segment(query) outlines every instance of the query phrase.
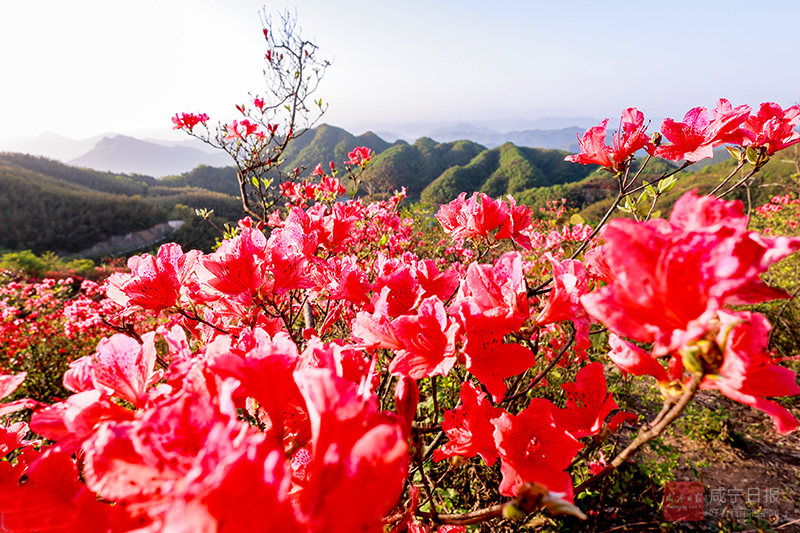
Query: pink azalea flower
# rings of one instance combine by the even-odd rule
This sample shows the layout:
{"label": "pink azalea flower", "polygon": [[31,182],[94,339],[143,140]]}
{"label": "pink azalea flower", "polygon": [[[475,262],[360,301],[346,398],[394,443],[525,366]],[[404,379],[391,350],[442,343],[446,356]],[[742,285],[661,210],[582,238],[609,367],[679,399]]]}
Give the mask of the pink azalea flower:
{"label": "pink azalea flower", "polygon": [[[207,350],[208,367],[223,378],[234,378],[240,381],[245,396],[255,398],[266,412],[267,429],[281,439],[284,434],[285,427],[284,413],[296,410],[286,408],[290,404],[301,405],[302,401],[292,375],[298,361],[297,347],[286,332],[281,332],[271,338],[259,337],[257,344],[244,353],[236,353],[236,349],[226,349],[226,344],[221,338],[211,344]],[[289,429],[293,432],[303,431],[296,425]]]}
{"label": "pink azalea flower", "polygon": [[133,256],[128,260],[129,274],[115,273],[108,278],[106,284],[107,296],[126,309],[123,314],[129,314],[140,308],[157,312],[175,306],[181,296],[181,287],[187,284],[201,252],[194,251],[184,254],[179,244],[169,243],[161,246],[156,257],[148,254]]}
{"label": "pink azalea flower", "polygon": [[584,265],[580,261],[566,259],[560,262],[554,258],[549,251],[544,256],[551,262],[552,270],[553,284],[546,303],[535,319],[535,323],[540,326],[567,320],[573,321],[576,328],[576,348],[587,349],[591,344],[589,338],[590,320],[579,300],[587,292],[589,283]]}
{"label": "pink azalea flower", "polygon": [[419,379],[436,375],[446,376],[457,361],[455,345],[455,337],[459,326],[448,318],[442,302],[436,296],[423,300],[416,315],[405,315],[397,318],[391,323],[395,333],[404,347],[396,353],[389,366],[389,371],[394,374]]}
{"label": "pink azalea flower", "polygon": [[623,340],[613,332],[609,337],[609,345],[611,349],[609,357],[623,372],[632,374],[637,376],[650,375],[654,377],[660,382],[668,382],[669,380],[667,373],[663,366],[653,357],[643,350],[634,345]]}
{"label": "pink azalea flower", "polygon": [[208,115],[204,113],[200,114],[188,113],[182,113],[181,115],[177,114],[171,119],[174,125],[173,129],[186,129],[191,132],[195,126],[199,123],[205,124],[209,119]]}
{"label": "pink azalea flower", "polygon": [[151,332],[143,335],[141,346],[135,339],[126,335],[116,334],[109,338],[100,339],[91,368],[94,383],[97,388],[105,390],[110,394],[124,399],[138,407],[143,406],[147,395],[147,388],[159,381],[163,375],[163,370],[155,371],[156,353],[154,342],[155,333]]}
{"label": "pink azalea flower", "polygon": [[343,163],[351,165],[363,165],[369,162],[374,155],[370,149],[366,147],[357,147],[352,151],[348,153],[348,160]]}
{"label": "pink azalea flower", "polygon": [[[665,355],[701,334],[718,309],[725,305],[754,303],[785,296],[785,292],[765,286],[759,277],[774,262],[800,249],[800,238],[769,238],[746,230],[747,221],[741,202],[726,202],[710,197],[698,197],[688,192],[676,203],[669,222],[659,219],[641,223],[626,219],[613,219],[602,233],[606,261],[616,277],[613,283],[581,298],[581,302],[588,313],[619,334],[641,342],[655,342],[655,355]],[[692,298],[685,296],[687,289],[692,291]]]}
{"label": "pink azalea flower", "polygon": [[601,362],[594,362],[582,368],[577,374],[575,382],[562,384],[562,388],[565,392],[567,397],[565,409],[553,410],[553,416],[556,426],[565,430],[576,438],[598,434],[601,430],[606,417],[610,412],[618,407],[611,395],[607,390],[606,380]]}
{"label": "pink azalea flower", "polygon": [[716,108],[712,113],[712,120],[709,120],[706,108],[700,107],[694,108],[687,112],[682,123],[677,123],[669,118],[665,119],[662,124],[661,133],[673,144],[659,147],[655,150],[655,155],[673,161],[685,160],[689,162],[695,162],[705,158],[713,157],[713,148],[726,143],[741,145],[747,137],[740,127],[748,118],[751,107],[744,105],[732,108],[731,103],[724,99],[720,99]]}
{"label": "pink azalea flower", "polygon": [[655,148],[646,133],[647,128],[644,124],[644,115],[635,108],[628,108],[622,114],[619,130],[612,135],[612,146],[607,146],[605,142],[608,119],[603,120],[599,125],[591,128],[585,132],[583,138],[579,138],[580,154],[568,156],[564,160],[584,164],[597,164],[615,173],[621,172],[625,170],[628,159],[641,149],[646,149],[648,153],[652,154]]}
{"label": "pink azalea flower", "polygon": [[790,369],[774,364],[767,350],[770,326],[765,317],[759,314],[745,311],[739,312],[719,311],[720,320],[719,329],[715,341],[717,345],[722,348],[722,360],[711,366],[700,385],[700,389],[716,389],[729,398],[766,412],[772,419],[778,432],[782,434],[789,434],[798,428],[798,421],[788,410],[776,403],[763,397],[800,395],[800,387],[797,383],[797,376]]}
{"label": "pink azalea flower", "polygon": [[796,105],[783,110],[777,103],[762,103],[757,114],[749,116],[742,126],[743,131],[747,138],[743,145],[751,145],[756,147],[765,146],[767,150],[767,155],[771,155],[778,151],[800,142],[800,133],[794,130],[800,120],[800,106]]}
{"label": "pink azalea flower", "polygon": [[261,231],[252,227],[252,221],[248,219],[239,220],[240,234],[228,241],[224,241],[217,251],[213,254],[202,258],[197,273],[199,280],[224,294],[240,298],[248,305],[261,288],[269,287],[269,277],[266,271],[266,251],[267,239]]}
{"label": "pink azalea flower", "polygon": [[[499,199],[495,201],[485,194],[476,192],[466,201],[466,193],[461,193],[457,198],[446,205],[442,205],[436,215],[444,230],[454,239],[460,239],[480,236],[487,237],[494,230],[506,223],[509,215],[509,210],[505,203]],[[523,212],[518,210],[516,214],[521,230],[524,217]],[[510,236],[513,228],[506,229]]]}
{"label": "pink azalea flower", "polygon": [[499,457],[499,453],[493,435],[494,427],[491,423],[505,411],[492,405],[487,398],[487,394],[481,391],[471,382],[467,382],[462,385],[460,395],[462,404],[453,410],[445,411],[442,429],[447,434],[449,441],[440,448],[434,450],[433,459],[438,462],[449,457],[458,456],[471,457],[479,454],[487,466],[492,466]]}
{"label": "pink azalea flower", "polygon": [[521,485],[526,482],[533,482],[545,485],[550,492],[564,493],[566,499],[571,502],[573,498],[573,485],[570,476],[564,471],[578,452],[582,449],[583,445],[563,429],[557,426],[553,417],[554,406],[547,400],[534,398],[526,409],[514,416],[505,412],[491,421],[495,428],[493,435],[501,460],[502,481],[498,491],[505,496],[515,496]]}
{"label": "pink azalea flower", "polygon": [[[308,467],[309,482],[298,496],[299,506],[308,523],[308,532],[345,533],[356,531],[379,533],[384,530],[380,519],[396,506],[402,493],[408,466],[408,448],[401,419],[378,413],[374,395],[360,394],[356,385],[344,380],[328,369],[308,369],[295,372],[295,379],[307,404],[312,430],[312,460]],[[346,508],[357,508],[360,512],[342,513]]]}

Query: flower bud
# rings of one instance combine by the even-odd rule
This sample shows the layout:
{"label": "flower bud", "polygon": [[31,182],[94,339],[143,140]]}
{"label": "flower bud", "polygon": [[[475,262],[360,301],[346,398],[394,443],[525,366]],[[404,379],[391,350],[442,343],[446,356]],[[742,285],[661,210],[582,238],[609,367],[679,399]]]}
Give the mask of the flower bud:
{"label": "flower bud", "polygon": [[662,139],[662,134],[659,132],[654,132],[651,136],[651,141],[653,145],[657,147],[661,145]]}

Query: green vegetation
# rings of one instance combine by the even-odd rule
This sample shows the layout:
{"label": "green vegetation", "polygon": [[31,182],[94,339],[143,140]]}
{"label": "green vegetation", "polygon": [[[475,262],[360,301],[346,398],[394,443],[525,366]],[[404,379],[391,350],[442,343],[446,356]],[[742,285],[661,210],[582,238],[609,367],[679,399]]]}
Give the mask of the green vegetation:
{"label": "green vegetation", "polygon": [[528,198],[536,202],[541,198],[540,194],[528,191],[576,182],[590,174],[594,169],[586,166],[569,163],[563,159],[569,154],[565,151],[520,147],[507,143],[499,147],[480,152],[465,165],[451,166],[425,188],[422,194],[422,200],[427,203],[438,204],[449,202],[463,192],[481,191],[493,197],[509,194],[519,195],[518,201],[528,203],[523,197]]}
{"label": "green vegetation", "polygon": [[412,145],[400,141],[378,156],[370,165],[363,177],[363,188],[362,192],[371,196],[403,187],[407,187],[409,199],[418,199],[423,190],[432,182],[449,169],[453,167],[466,165],[481,152],[485,151],[484,147],[470,141],[461,141],[446,143],[438,143],[428,138],[420,138]]}
{"label": "green vegetation", "polygon": [[[236,197],[182,184],[180,178],[166,187],[153,178],[140,176],[123,176],[72,167],[53,160],[28,155],[2,153],[0,157],[0,221],[4,230],[0,235],[0,248],[20,252],[28,250],[35,255],[50,251],[62,254],[74,254],[112,237],[147,229],[171,219],[182,218],[186,223],[177,236],[199,249],[210,251],[219,235],[208,235],[214,230],[207,222],[197,219],[194,209],[214,209],[214,223],[221,227],[227,222],[234,222],[242,216],[241,201]],[[226,175],[226,170],[202,167],[192,172],[185,182],[194,183],[203,178],[210,182],[217,176]],[[210,226],[198,235],[190,235],[189,231],[200,225]],[[175,211],[178,204],[184,207]]]}

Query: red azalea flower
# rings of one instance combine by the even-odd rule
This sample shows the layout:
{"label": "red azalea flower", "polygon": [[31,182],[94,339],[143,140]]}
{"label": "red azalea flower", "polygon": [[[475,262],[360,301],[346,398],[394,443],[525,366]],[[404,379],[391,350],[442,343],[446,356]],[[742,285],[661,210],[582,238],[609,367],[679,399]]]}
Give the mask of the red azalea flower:
{"label": "red azalea flower", "polygon": [[394,374],[419,379],[436,375],[447,375],[457,361],[454,339],[459,327],[447,316],[443,303],[436,296],[425,299],[420,305],[417,315],[406,315],[396,318],[392,324],[395,334],[404,347],[396,353],[389,366],[389,371]]}
{"label": "red azalea flower", "polygon": [[204,113],[200,114],[188,113],[183,113],[179,115],[177,114],[171,119],[174,125],[173,129],[186,129],[191,132],[195,126],[199,123],[205,124],[209,119],[208,115]]}
{"label": "red azalea flower", "polygon": [[589,332],[590,320],[579,300],[587,292],[589,283],[584,265],[580,261],[566,259],[559,262],[548,251],[544,256],[551,262],[552,270],[553,284],[546,303],[535,319],[535,323],[540,326],[567,320],[573,321],[576,328],[576,347],[582,349],[590,348]]}
{"label": "red azalea flower", "polygon": [[575,382],[562,384],[562,388],[565,392],[567,397],[565,409],[558,409],[553,412],[554,419],[557,426],[564,429],[576,438],[598,434],[601,430],[606,417],[610,412],[618,407],[611,395],[607,390],[606,380],[601,362],[594,362],[584,367],[578,372]]}
{"label": "red azalea flower", "polygon": [[[615,219],[603,230],[605,260],[617,277],[613,283],[581,298],[581,302],[588,313],[619,334],[641,342],[655,342],[655,355],[665,355],[703,332],[708,322],[723,305],[755,303],[786,296],[784,292],[764,285],[759,276],[774,262],[800,249],[800,238],[769,238],[746,230],[747,220],[740,201],[726,202],[710,197],[700,197],[688,192],[677,201],[669,222],[659,219],[641,223],[625,219]],[[692,297],[686,297],[686,291],[692,291]]]}
{"label": "red azalea flower", "polygon": [[433,456],[434,461],[438,462],[446,458],[455,456],[472,457],[479,454],[487,466],[492,466],[499,456],[493,435],[494,427],[491,422],[505,412],[503,409],[494,407],[487,398],[487,394],[483,392],[471,382],[467,382],[462,385],[460,394],[461,404],[455,410],[445,411],[442,429],[447,434],[449,441],[440,448],[435,450]]}
{"label": "red azalea flower", "polygon": [[635,108],[628,108],[622,113],[619,130],[612,135],[612,146],[607,146],[605,142],[608,119],[604,120],[597,126],[591,128],[585,132],[583,138],[579,138],[580,154],[568,156],[564,160],[584,164],[598,164],[615,173],[624,171],[629,158],[642,148],[646,149],[648,153],[652,154],[655,148],[646,133],[647,128],[644,124],[644,115]]}
{"label": "red azalea flower", "polygon": [[751,145],[756,147],[765,146],[767,150],[767,155],[771,155],[778,151],[800,142],[800,133],[794,130],[800,120],[800,106],[796,105],[784,110],[776,103],[769,102],[762,103],[757,115],[750,115],[741,127],[747,137],[743,145]]}
{"label": "red azalea flower", "polygon": [[[474,237],[478,236],[487,237],[491,232],[504,224],[509,216],[509,210],[505,203],[499,199],[495,201],[485,194],[476,192],[466,201],[466,193],[461,193],[456,199],[445,205],[441,206],[437,213],[436,217],[442,225],[445,231],[454,239]],[[522,213],[518,211],[517,216],[522,217]]]}
{"label": "red azalea flower", "polygon": [[[383,528],[382,518],[396,506],[402,493],[408,466],[408,448],[402,423],[399,418],[378,413],[374,395],[365,396],[360,394],[356,385],[344,380],[328,369],[307,369],[295,373],[295,379],[306,401],[312,428],[312,460],[308,466],[308,483],[298,496],[299,507],[308,522],[308,532],[347,533],[358,531],[369,533],[381,533]],[[343,513],[342,509],[354,509],[359,512]]]}
{"label": "red azalea flower", "polygon": [[789,434],[798,428],[798,421],[788,410],[776,403],[768,400],[763,397],[800,395],[800,386],[796,383],[797,376],[790,369],[774,364],[767,350],[770,326],[766,318],[762,315],[746,311],[738,312],[721,311],[719,329],[715,342],[722,350],[722,362],[718,363],[716,369],[712,366],[700,385],[700,389],[716,389],[729,398],[766,412],[772,419],[778,432],[782,434]]}
{"label": "red azalea flower", "polygon": [[155,371],[156,353],[154,342],[155,332],[150,332],[142,336],[143,344],[139,344],[135,339],[123,334],[116,334],[109,338],[100,339],[91,368],[93,380],[97,388],[102,388],[110,394],[124,399],[138,407],[142,407],[146,399],[148,387],[158,382],[163,375],[163,370]]}
{"label": "red azalea flower", "polygon": [[519,487],[526,482],[533,482],[545,485],[550,492],[565,493],[565,498],[571,502],[573,498],[573,485],[570,476],[564,471],[578,452],[582,449],[583,445],[563,429],[557,426],[552,415],[554,407],[548,400],[534,398],[526,409],[515,416],[505,413],[491,421],[495,427],[494,438],[501,460],[502,481],[498,490],[504,496],[516,496]]}
{"label": "red azalea flower", "polygon": [[127,263],[131,271],[129,274],[117,273],[111,275],[106,282],[106,294],[118,304],[127,308],[124,314],[128,314],[140,308],[157,312],[175,306],[178,302],[182,285],[186,284],[194,269],[200,253],[194,250],[184,255],[180,245],[173,243],[161,245],[156,257],[146,254],[139,256],[132,256]]}
{"label": "red azalea flower", "polygon": [[741,145],[747,137],[740,127],[748,117],[750,112],[750,107],[745,105],[732,108],[731,103],[724,99],[720,99],[716,108],[712,113],[713,119],[709,120],[706,108],[700,107],[694,108],[687,112],[682,123],[677,123],[669,118],[665,119],[662,124],[661,133],[673,144],[659,147],[655,150],[655,155],[673,161],[685,160],[689,162],[695,162],[701,159],[713,157],[713,148],[726,143]]}
{"label": "red azalea flower", "polygon": [[357,147],[352,151],[348,153],[348,160],[343,163],[353,165],[363,165],[371,160],[374,155],[370,149],[366,147]]}

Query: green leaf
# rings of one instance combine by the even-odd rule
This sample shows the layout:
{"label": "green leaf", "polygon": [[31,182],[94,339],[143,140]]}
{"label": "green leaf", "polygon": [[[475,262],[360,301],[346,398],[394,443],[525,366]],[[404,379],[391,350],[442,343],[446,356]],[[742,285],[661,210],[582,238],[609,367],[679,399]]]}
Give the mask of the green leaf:
{"label": "green leaf", "polygon": [[658,194],[655,188],[651,185],[649,184],[645,186],[645,192],[652,198],[654,198],[658,196]]}
{"label": "green leaf", "polygon": [[677,178],[673,176],[660,180],[658,187],[658,192],[661,194],[671,191],[674,187],[677,182]]}
{"label": "green leaf", "polygon": [[740,160],[741,156],[741,151],[738,149],[730,146],[726,146],[726,148],[729,153],[733,159]]}
{"label": "green leaf", "polygon": [[754,149],[752,145],[746,147],[746,159],[750,164],[755,165],[758,163],[759,156],[758,152]]}
{"label": "green leaf", "polygon": [[259,185],[259,181],[257,177],[256,176],[252,176],[251,181],[254,187],[258,187]]}

